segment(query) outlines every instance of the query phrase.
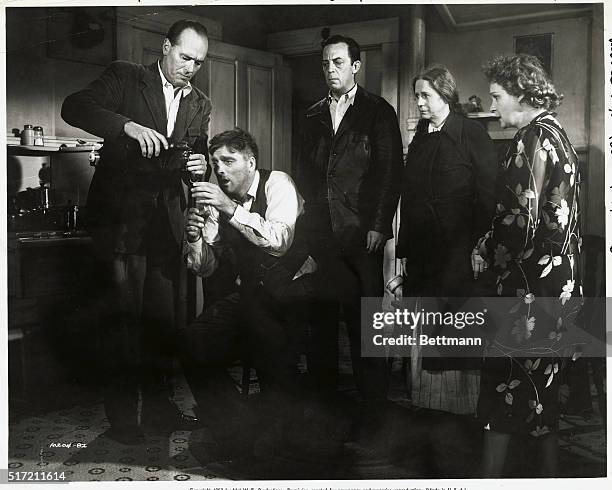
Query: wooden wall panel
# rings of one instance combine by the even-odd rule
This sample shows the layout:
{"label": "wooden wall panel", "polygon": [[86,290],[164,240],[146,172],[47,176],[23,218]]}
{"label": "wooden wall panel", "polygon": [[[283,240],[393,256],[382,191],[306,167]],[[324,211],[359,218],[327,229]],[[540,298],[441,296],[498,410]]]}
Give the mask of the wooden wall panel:
{"label": "wooden wall panel", "polygon": [[273,127],[274,97],[273,84],[273,74],[272,69],[250,65],[247,65],[247,71],[248,123],[247,130],[255,136],[259,149],[259,167],[270,169],[274,168],[272,149],[274,148]]}
{"label": "wooden wall panel", "polygon": [[207,62],[208,84],[208,95],[213,102],[213,106],[209,131],[209,135],[212,136],[222,131],[236,127],[236,65],[233,61],[229,61],[217,58],[208,58]]}
{"label": "wooden wall panel", "polygon": [[274,84],[274,120],[273,124],[274,128],[273,165],[273,169],[283,171],[291,175],[292,171],[292,163],[291,159],[292,151],[292,74],[291,69],[287,66],[277,66],[274,71],[273,86]]}

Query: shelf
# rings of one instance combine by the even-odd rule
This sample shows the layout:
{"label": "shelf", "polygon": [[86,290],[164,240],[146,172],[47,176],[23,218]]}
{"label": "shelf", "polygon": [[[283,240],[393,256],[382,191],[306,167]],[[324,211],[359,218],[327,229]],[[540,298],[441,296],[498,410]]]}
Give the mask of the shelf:
{"label": "shelf", "polygon": [[89,236],[57,236],[55,237],[43,237],[39,238],[35,237],[27,238],[21,238],[17,239],[20,246],[35,247],[45,247],[63,245],[79,245],[86,244],[88,245],[92,243],[92,238]]}
{"label": "shelf", "polygon": [[7,154],[10,155],[33,156],[41,156],[62,153],[87,152],[87,153],[91,152],[93,144],[89,144],[81,146],[71,147],[45,146],[15,145],[7,144]]}
{"label": "shelf", "polygon": [[489,120],[496,120],[500,118],[497,114],[490,112],[475,112],[473,113],[467,113],[467,117],[472,119]]}
{"label": "shelf", "polygon": [[86,231],[82,230],[69,231],[65,230],[51,230],[47,231],[36,231],[8,232],[9,245],[9,249],[16,245],[23,246],[45,246],[83,244],[87,244],[91,243],[92,239]]}

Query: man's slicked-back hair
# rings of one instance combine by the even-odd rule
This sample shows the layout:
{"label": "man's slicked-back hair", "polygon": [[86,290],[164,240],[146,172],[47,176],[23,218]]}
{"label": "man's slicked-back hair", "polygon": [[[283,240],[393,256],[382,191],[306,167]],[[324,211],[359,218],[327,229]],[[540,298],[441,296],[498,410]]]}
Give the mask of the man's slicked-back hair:
{"label": "man's slicked-back hair", "polygon": [[360,47],[358,43],[352,38],[341,35],[334,35],[324,40],[321,44],[323,50],[328,45],[334,44],[343,43],[347,44],[348,48],[349,55],[352,63],[356,61],[360,61]]}
{"label": "man's slicked-back hair", "polygon": [[167,33],[166,37],[170,42],[173,46],[177,43],[179,38],[183,31],[187,29],[191,29],[204,38],[208,39],[208,34],[207,30],[205,26],[199,22],[191,20],[186,19],[182,19],[172,24]]}
{"label": "man's slicked-back hair", "polygon": [[219,148],[226,147],[234,151],[239,152],[248,156],[253,156],[257,163],[258,159],[258,147],[254,137],[249,133],[239,128],[225,131],[214,136],[209,143],[209,152],[212,156]]}

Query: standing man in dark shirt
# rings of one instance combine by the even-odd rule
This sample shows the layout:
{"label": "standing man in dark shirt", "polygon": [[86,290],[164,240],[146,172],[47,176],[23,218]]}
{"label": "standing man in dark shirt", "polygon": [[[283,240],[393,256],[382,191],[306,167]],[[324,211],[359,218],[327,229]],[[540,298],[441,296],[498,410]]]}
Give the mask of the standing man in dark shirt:
{"label": "standing man in dark shirt", "polygon": [[[106,435],[124,443],[139,443],[143,438],[142,428],[167,431],[186,421],[170,400],[168,377],[172,355],[171,342],[177,311],[178,287],[181,263],[181,249],[187,196],[180,176],[184,170],[203,174],[206,168],[208,127],[211,110],[210,100],[189,82],[204,62],[208,49],[208,38],[206,28],[197,22],[182,19],[171,26],[162,44],[162,59],[149,66],[120,61],[113,62],[102,75],[84,89],[65,98],[61,116],[70,124],[104,138],[104,146],[88,195],[89,230],[102,268],[106,295],[101,297],[105,314],[103,320],[103,354],[106,379],[105,410],[111,427]],[[169,145],[186,141],[194,151],[185,167],[184,159],[170,157]],[[142,408],[139,426],[138,401],[139,387],[142,395]]]}
{"label": "standing man in dark shirt", "polygon": [[[393,108],[382,98],[368,92],[356,84],[355,78],[361,66],[359,45],[352,38],[336,35],[324,40],[322,55],[323,74],[330,90],[328,95],[309,109],[305,118],[296,180],[306,202],[305,221],[311,240],[311,252],[318,265],[324,284],[333,285],[338,300],[317,305],[312,331],[314,348],[309,355],[309,368],[322,388],[334,392],[337,383],[339,307],[341,303],[350,339],[353,370],[359,392],[366,401],[385,400],[387,391],[386,359],[360,357],[360,297],[381,297],[383,293],[383,255],[385,242],[392,237],[392,222],[399,197],[399,184],[402,162],[402,143],[397,118]],[[345,291],[354,291],[348,298]]]}

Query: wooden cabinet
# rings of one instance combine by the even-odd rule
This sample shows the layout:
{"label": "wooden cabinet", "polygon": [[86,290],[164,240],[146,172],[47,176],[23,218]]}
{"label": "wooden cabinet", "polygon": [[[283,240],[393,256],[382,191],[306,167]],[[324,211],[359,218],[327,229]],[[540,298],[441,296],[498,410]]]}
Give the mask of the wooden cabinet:
{"label": "wooden cabinet", "polygon": [[25,232],[8,234],[8,337],[9,389],[12,414],[25,410],[29,413],[68,406],[70,400],[81,399],[80,392],[85,384],[97,381],[96,361],[99,309],[96,303],[97,285],[90,239],[84,232],[68,238],[63,238],[60,232],[46,233]]}

